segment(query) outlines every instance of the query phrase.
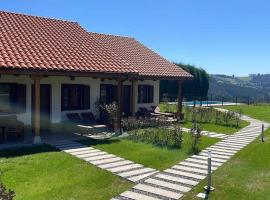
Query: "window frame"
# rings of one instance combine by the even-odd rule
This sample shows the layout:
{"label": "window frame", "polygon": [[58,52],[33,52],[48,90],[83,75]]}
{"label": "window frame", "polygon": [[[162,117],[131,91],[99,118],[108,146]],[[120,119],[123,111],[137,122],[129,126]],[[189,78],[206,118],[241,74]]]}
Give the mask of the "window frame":
{"label": "window frame", "polygon": [[0,110],[0,113],[17,114],[21,114],[26,113],[26,84],[10,83],[4,82],[2,83],[1,81],[0,85],[4,85],[9,86],[9,109],[4,110]]}
{"label": "window frame", "polygon": [[[117,89],[117,85],[109,84],[100,84],[100,100],[102,103],[109,104],[117,101],[118,97]],[[105,102],[103,98],[102,100],[102,92],[105,92],[103,91],[102,91],[102,87],[104,87],[106,93],[104,97],[105,97]]]}
{"label": "window frame", "polygon": [[140,104],[147,104],[154,103],[154,87],[153,85],[145,84],[139,84],[138,87],[138,101],[136,101]]}
{"label": "window frame", "polygon": [[[91,89],[89,85],[79,84],[61,84],[61,111],[67,111],[82,110],[86,110],[90,109],[90,103],[91,95],[90,93]],[[67,100],[68,102],[66,106],[65,104],[65,94],[64,90],[67,90]],[[75,102],[79,105],[71,105],[72,97],[74,101],[74,97],[75,98],[77,102]],[[79,96],[75,97],[70,96],[72,95],[75,95],[75,91],[71,91],[73,90],[77,90]]]}

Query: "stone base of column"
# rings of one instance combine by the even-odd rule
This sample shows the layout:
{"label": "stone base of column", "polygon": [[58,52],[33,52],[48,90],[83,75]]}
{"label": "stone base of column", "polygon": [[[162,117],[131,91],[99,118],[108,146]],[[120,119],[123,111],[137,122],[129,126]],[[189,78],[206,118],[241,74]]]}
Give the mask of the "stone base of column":
{"label": "stone base of column", "polygon": [[42,143],[41,138],[40,136],[34,136],[33,143],[34,144],[38,144]]}

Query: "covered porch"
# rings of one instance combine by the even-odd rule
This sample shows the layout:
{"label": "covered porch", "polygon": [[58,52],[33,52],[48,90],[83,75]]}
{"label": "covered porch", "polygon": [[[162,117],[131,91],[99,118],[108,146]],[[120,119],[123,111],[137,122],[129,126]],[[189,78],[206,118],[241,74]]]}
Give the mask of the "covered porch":
{"label": "covered porch", "polygon": [[[57,137],[60,135],[69,137],[75,133],[68,134],[66,131],[61,129],[61,124],[67,122],[67,113],[76,113],[81,114],[84,112],[90,112],[94,114],[96,118],[99,116],[95,108],[97,101],[103,100],[106,104],[116,100],[118,106],[117,115],[117,127],[116,132],[121,134],[122,128],[122,117],[130,116],[134,116],[137,110],[141,107],[145,107],[149,109],[154,106],[159,106],[159,80],[155,78],[144,80],[140,77],[123,75],[111,75],[110,77],[102,75],[84,74],[60,74],[56,76],[48,73],[40,74],[13,73],[1,72],[0,85],[0,117],[6,117],[15,116],[18,122],[23,123],[24,127],[24,131],[23,142],[38,144],[46,141],[49,136],[52,138]],[[1,137],[4,143],[8,133],[7,130],[12,124],[7,126],[5,122],[1,122]],[[178,109],[179,117],[182,110],[182,104],[181,91],[182,81],[179,81],[179,96]]]}

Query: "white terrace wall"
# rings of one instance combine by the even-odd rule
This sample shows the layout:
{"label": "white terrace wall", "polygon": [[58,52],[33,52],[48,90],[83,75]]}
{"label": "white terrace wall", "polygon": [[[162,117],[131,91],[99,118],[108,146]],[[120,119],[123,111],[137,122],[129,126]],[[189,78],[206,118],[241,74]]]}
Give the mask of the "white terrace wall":
{"label": "white terrace wall", "polygon": [[[66,120],[66,113],[71,112],[76,112],[78,113],[83,112],[90,111],[96,114],[95,103],[99,99],[100,95],[100,84],[117,84],[116,80],[109,80],[105,79],[105,80],[96,79],[85,77],[75,77],[75,80],[71,80],[69,77],[59,76],[50,76],[42,79],[40,84],[50,84],[51,86],[51,120],[52,123],[59,123],[62,121]],[[88,110],[61,111],[61,84],[82,84],[90,86],[90,109]],[[137,111],[139,107],[145,107],[149,109],[154,106],[159,104],[159,81],[143,80],[145,81],[138,81],[135,86],[135,96],[136,100],[135,108]],[[0,78],[0,83],[17,83],[26,85],[26,113],[18,114],[18,119],[27,125],[31,125],[31,85],[35,83],[29,76],[25,76],[21,75],[20,76],[8,75],[2,75]],[[138,104],[138,89],[137,84],[145,84],[154,86],[154,102],[147,104]],[[131,85],[130,81],[126,81],[123,85]]]}

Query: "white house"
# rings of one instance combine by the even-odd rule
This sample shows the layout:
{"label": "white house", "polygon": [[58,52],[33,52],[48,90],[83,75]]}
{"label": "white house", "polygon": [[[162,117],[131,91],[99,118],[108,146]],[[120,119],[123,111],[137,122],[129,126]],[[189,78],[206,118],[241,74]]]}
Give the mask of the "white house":
{"label": "white house", "polygon": [[[170,79],[179,80],[179,101],[181,101],[181,85],[184,80],[192,78],[190,74],[171,63],[137,41],[133,38],[86,32],[78,23],[40,17],[4,12],[0,12],[0,116],[15,115],[23,123],[34,127],[35,142],[40,142],[40,129],[53,123],[60,123],[66,120],[66,113],[77,113],[89,111],[96,114],[95,103],[100,100],[107,103],[115,101],[119,104],[118,119],[119,128],[121,124],[122,111],[127,115],[132,115],[141,107],[149,108],[159,104],[159,80]],[[182,107],[179,103],[179,113]]]}

